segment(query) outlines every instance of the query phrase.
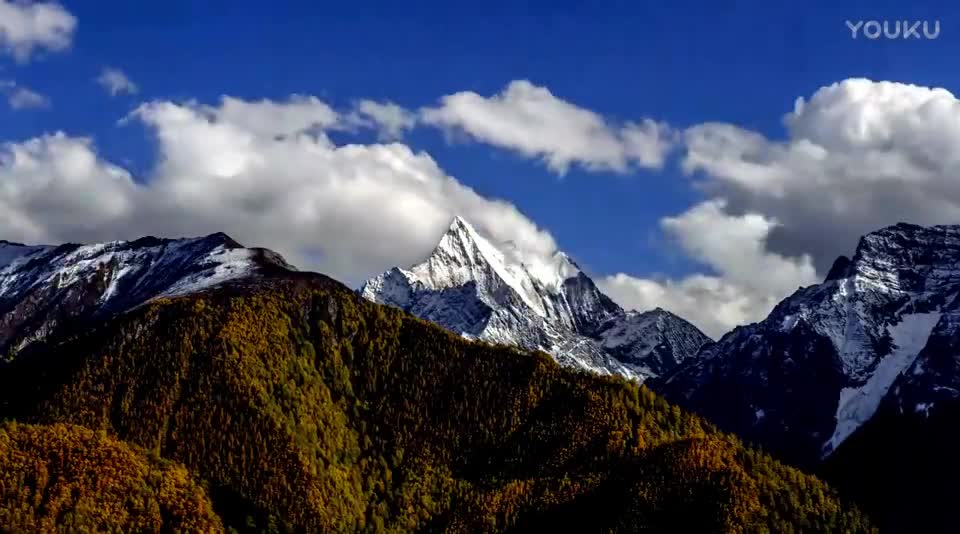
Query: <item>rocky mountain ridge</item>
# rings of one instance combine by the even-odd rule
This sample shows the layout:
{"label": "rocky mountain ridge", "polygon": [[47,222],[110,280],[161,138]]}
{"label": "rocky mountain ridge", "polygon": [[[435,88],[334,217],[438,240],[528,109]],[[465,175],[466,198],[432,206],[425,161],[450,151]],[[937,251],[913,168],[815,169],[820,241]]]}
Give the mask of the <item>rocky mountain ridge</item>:
{"label": "rocky mountain ridge", "polygon": [[61,330],[128,310],[154,298],[197,292],[230,280],[257,276],[274,269],[293,270],[277,253],[264,249],[245,248],[225,234],[220,233],[198,238],[166,239],[146,237],[132,241],[119,241],[87,245],[75,244],[31,246],[0,240],[0,356],[10,359],[31,344]]}

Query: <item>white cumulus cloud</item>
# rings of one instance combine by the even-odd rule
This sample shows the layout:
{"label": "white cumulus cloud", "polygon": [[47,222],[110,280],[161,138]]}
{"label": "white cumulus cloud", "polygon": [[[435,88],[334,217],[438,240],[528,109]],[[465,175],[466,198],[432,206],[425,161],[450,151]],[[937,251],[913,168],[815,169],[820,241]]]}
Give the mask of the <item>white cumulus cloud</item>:
{"label": "white cumulus cloud", "polygon": [[71,44],[77,21],[73,15],[56,2],[33,2],[0,0],[0,53],[10,53],[18,62],[25,63],[39,50],[58,51],[68,48]]}
{"label": "white cumulus cloud", "polygon": [[99,76],[94,80],[111,96],[116,96],[126,94],[135,94],[139,92],[139,87],[120,69],[109,67],[104,67]]}
{"label": "white cumulus cloud", "polygon": [[417,262],[431,250],[455,213],[462,215],[496,240],[513,242],[524,249],[547,255],[555,250],[554,240],[507,202],[483,197],[445,173],[430,156],[399,143],[334,145],[323,130],[338,127],[336,112],[314,97],[293,97],[284,101],[248,101],[226,97],[217,105],[156,101],[142,105],[127,119],[143,122],[158,139],[159,162],[144,181],[133,181],[127,171],[103,159],[89,140],[59,134],[4,145],[0,159],[0,228],[3,238],[32,242],[93,241],[135,237],[147,234],[177,236],[226,231],[245,244],[276,249],[300,267],[319,270],[352,285],[393,265]]}
{"label": "white cumulus cloud", "polygon": [[108,239],[123,231],[116,226],[135,215],[135,206],[144,200],[129,173],[98,158],[90,139],[70,137],[59,133],[31,139],[20,143],[0,143],[0,232],[8,239],[28,242],[67,241],[82,237],[89,240]]}
{"label": "white cumulus cloud", "polygon": [[358,102],[354,113],[350,115],[350,120],[357,125],[376,128],[381,140],[388,141],[402,138],[405,132],[413,128],[417,122],[416,114],[392,102],[379,102],[364,99]]}
{"label": "white cumulus cloud", "polygon": [[12,80],[0,80],[0,93],[4,94],[11,109],[18,110],[37,109],[50,108],[50,100],[45,96]]}
{"label": "white cumulus cloud", "polygon": [[725,212],[725,201],[711,200],[697,205],[679,216],[664,218],[661,223],[663,228],[693,260],[711,269],[713,274],[696,274],[678,279],[656,279],[636,277],[621,273],[601,279],[598,285],[623,306],[643,310],[659,306],[685,317],[710,335],[716,338],[737,325],[762,319],[778,301],[798,288],[819,281],[810,256],[786,257],[766,250],[766,240],[778,222],[755,213],[734,216]]}
{"label": "white cumulus cloud", "polygon": [[669,310],[694,324],[710,337],[717,339],[736,326],[762,320],[779,300],[774,296],[755,293],[727,281],[721,277],[701,274],[675,279],[667,277],[660,278],[640,277],[619,273],[599,279],[597,283],[601,290],[622,306],[629,309],[647,310],[659,307]]}
{"label": "white cumulus cloud", "polygon": [[684,160],[685,170],[703,177],[699,184],[713,195],[727,199],[731,213],[756,212],[775,219],[781,224],[770,233],[770,248],[787,255],[810,254],[821,272],[825,272],[837,255],[851,253],[860,235],[903,220],[920,224],[960,223],[960,145],[960,102],[948,90],[853,78],[818,90],[809,100],[799,98],[793,111],[784,116],[788,138],[779,141],[729,124],[704,124],[686,131],[687,154]]}
{"label": "white cumulus cloud", "polygon": [[489,97],[466,91],[444,96],[438,106],[420,110],[422,122],[455,132],[461,132],[478,141],[515,151],[527,157],[542,159],[552,171],[563,174],[575,163],[588,170],[626,172],[633,167],[660,168],[672,143],[672,132],[666,125],[647,119],[639,123],[630,123],[620,126],[612,123],[599,114],[577,106],[553,95],[548,89],[524,80],[512,81],[500,94]]}

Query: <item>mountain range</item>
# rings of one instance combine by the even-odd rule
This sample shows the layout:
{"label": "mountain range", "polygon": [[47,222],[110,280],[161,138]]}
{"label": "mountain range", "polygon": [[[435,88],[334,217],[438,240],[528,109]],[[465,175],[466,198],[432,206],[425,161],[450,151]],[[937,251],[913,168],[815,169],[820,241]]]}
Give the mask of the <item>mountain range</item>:
{"label": "mountain range", "polygon": [[[868,432],[879,433],[874,427],[915,429],[954,441],[942,431],[960,403],[960,327],[960,226],[923,227],[902,223],[863,236],[852,257],[838,257],[823,283],[800,289],[777,305],[764,321],[736,328],[714,343],[684,320],[665,311],[625,312],[611,302],[565,254],[557,254],[560,276],[527,284],[503,282],[506,277],[487,276],[492,258],[510,257],[458,219],[426,262],[407,269],[393,269],[366,283],[360,292],[370,300],[396,306],[468,337],[546,351],[563,364],[642,380],[663,396],[797,465],[816,470],[823,466],[845,482],[863,478],[863,471],[839,468],[841,461],[829,459],[853,435],[876,416],[885,422],[870,425]],[[874,457],[876,442],[858,438],[838,458]],[[530,302],[569,302],[561,309],[581,312],[573,316],[558,312],[536,313]],[[880,483],[859,487],[875,502],[888,502],[897,491],[877,492]],[[893,525],[902,523],[903,507],[876,507]],[[902,474],[900,491],[917,495],[910,480],[924,470]],[[520,300],[502,288],[533,287]],[[456,310],[481,310],[466,321]],[[933,463],[941,468],[957,463],[941,459]],[[934,477],[936,468],[926,466],[927,477]],[[498,317],[520,318],[524,321],[501,321]]]}
{"label": "mountain range", "polygon": [[864,236],[852,258],[838,258],[823,284],[802,288],[779,304],[764,321],[736,329],[715,343],[688,322],[662,309],[643,312],[625,311],[600,291],[565,253],[557,252],[549,269],[537,269],[511,259],[511,251],[481,236],[467,221],[457,217],[426,261],[406,269],[394,268],[364,283],[359,293],[370,301],[395,306],[466,337],[547,352],[563,365],[650,382],[656,390],[746,437],[806,464],[827,456],[874,414],[890,392],[900,410],[930,411],[940,397],[954,398],[960,377],[944,360],[932,366],[927,343],[953,331],[960,285],[960,230],[952,226],[926,228],[901,224]]}
{"label": "mountain range", "polygon": [[[954,523],[951,503],[960,493],[941,484],[960,472],[953,446],[960,401],[960,226],[921,227],[902,223],[863,236],[853,256],[838,258],[823,283],[799,289],[758,323],[741,326],[714,342],[686,321],[664,310],[628,311],[616,306],[567,255],[558,252],[545,264],[524,264],[520,252],[487,238],[457,217],[424,262],[406,269],[394,268],[351,291],[322,275],[299,272],[270,250],[244,247],[224,234],[188,239],[145,239],[89,245],[32,246],[0,241],[0,418],[16,421],[0,426],[0,455],[12,467],[0,487],[21,488],[0,498],[0,526],[39,531],[69,519],[76,528],[128,528],[176,524],[247,530],[525,530],[535,524],[577,525],[595,531],[657,527],[723,530],[746,526],[866,529],[866,520],[846,502],[854,499],[887,531],[937,530]],[[70,472],[55,467],[76,456],[126,460],[114,469],[118,487],[142,485],[142,501],[99,495],[83,482],[96,475],[97,463]],[[807,479],[721,432],[730,432],[792,464],[817,473],[840,489],[839,498],[813,478]],[[105,523],[83,511],[109,497],[124,512]],[[680,513],[686,506],[702,507],[704,524]],[[719,429],[666,403],[659,396],[710,421]]]}
{"label": "mountain range", "polygon": [[[271,251],[244,248],[221,233],[201,238],[170,240],[152,238],[95,245],[31,246],[3,243],[0,279],[3,330],[0,376],[0,530],[16,532],[134,531],[139,532],[523,532],[546,529],[585,532],[680,531],[872,531],[871,523],[857,507],[816,478],[781,463],[662,399],[636,381],[563,367],[544,353],[473,341],[396,308],[371,303],[343,285],[319,274],[298,272]],[[605,313],[603,321],[627,326],[638,317],[609,304],[583,275],[575,274],[541,294],[553,296],[532,314],[564,335],[571,332],[601,346],[610,325],[591,331],[591,313]],[[490,276],[478,301],[495,296],[537,306],[532,294],[514,296]],[[594,310],[570,295],[593,294]],[[642,350],[641,366],[649,367],[650,350]]]}

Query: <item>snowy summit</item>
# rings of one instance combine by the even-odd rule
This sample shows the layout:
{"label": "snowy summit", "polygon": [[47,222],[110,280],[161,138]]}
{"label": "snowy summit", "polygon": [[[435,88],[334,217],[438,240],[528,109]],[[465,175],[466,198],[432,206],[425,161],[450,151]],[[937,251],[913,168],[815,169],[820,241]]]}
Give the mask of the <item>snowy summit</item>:
{"label": "snowy summit", "polygon": [[394,268],[367,281],[359,291],[365,299],[403,309],[466,337],[548,352],[562,364],[603,374],[615,374],[641,380],[667,372],[693,354],[710,340],[691,324],[661,309],[642,314],[625,311],[600,291],[589,277],[563,252],[556,253],[547,265],[528,265],[515,258],[522,256],[504,246],[497,246],[461,217],[455,217],[429,257],[408,269]]}

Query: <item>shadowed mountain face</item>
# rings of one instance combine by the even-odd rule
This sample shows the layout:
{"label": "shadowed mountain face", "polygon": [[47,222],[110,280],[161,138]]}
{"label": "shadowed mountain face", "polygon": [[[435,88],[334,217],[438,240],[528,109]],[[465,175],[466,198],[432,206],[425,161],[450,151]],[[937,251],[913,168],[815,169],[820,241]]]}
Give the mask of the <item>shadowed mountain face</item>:
{"label": "shadowed mountain face", "polygon": [[833,452],[885,403],[892,403],[904,411],[931,411],[941,399],[956,399],[958,375],[949,341],[957,335],[960,283],[960,226],[920,227],[901,223],[863,237],[852,260],[839,259],[824,283],[799,290],[779,304],[763,322],[735,329],[657,386],[667,397],[703,415],[723,427],[803,465],[814,465]]}
{"label": "shadowed mountain face", "polygon": [[688,322],[664,310],[658,309],[642,313],[625,311],[600,291],[591,279],[565,254],[557,253],[549,261],[530,264],[518,260],[522,254],[505,246],[499,248],[482,236],[466,221],[457,216],[430,256],[422,263],[407,269],[394,268],[366,282],[359,292],[368,300],[394,306],[431,321],[467,338],[545,351],[561,364],[602,374],[618,375],[641,380],[667,374],[711,340]]}
{"label": "shadowed mountain face", "polygon": [[[549,524],[580,531],[867,530],[866,520],[819,481],[776,462],[667,403],[636,383],[563,369],[546,355],[472,342],[394,308],[368,302],[325,276],[274,269],[179,291],[166,287],[131,308],[101,316],[92,311],[84,329],[62,322],[0,365],[0,417],[34,425],[67,423],[106,433],[134,447],[185,467],[192,481],[204,481],[214,511],[226,526],[243,531],[524,531]],[[101,528],[124,528],[119,513],[110,507],[100,522]],[[46,457],[55,445],[38,438],[29,453]],[[0,512],[35,505],[12,501],[0,494]],[[93,283],[99,270],[94,268],[74,283]],[[188,497],[196,486],[189,479],[181,484]],[[96,493],[79,496],[99,505]],[[62,439],[87,439],[82,432]]]}
{"label": "shadowed mountain face", "polygon": [[931,532],[948,530],[960,520],[955,504],[960,498],[960,491],[953,482],[960,474],[960,461],[955,451],[960,438],[960,313],[954,299],[943,306],[940,319],[914,362],[897,377],[872,418],[837,449],[819,469],[825,475],[843,485],[848,494],[863,503],[889,532]]}

